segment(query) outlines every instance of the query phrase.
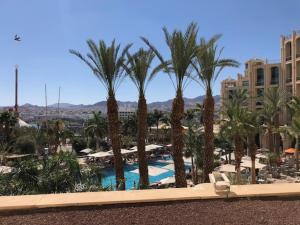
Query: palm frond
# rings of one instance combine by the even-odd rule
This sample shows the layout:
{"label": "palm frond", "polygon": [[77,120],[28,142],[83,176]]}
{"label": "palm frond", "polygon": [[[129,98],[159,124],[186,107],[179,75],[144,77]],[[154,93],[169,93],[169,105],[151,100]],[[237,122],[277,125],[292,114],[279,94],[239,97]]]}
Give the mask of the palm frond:
{"label": "palm frond", "polygon": [[125,46],[122,52],[120,54],[120,44],[116,44],[114,39],[108,47],[103,40],[100,40],[98,45],[91,39],[86,41],[90,51],[85,57],[79,52],[74,50],[70,50],[70,53],[76,56],[86,63],[96,77],[97,77],[107,90],[109,95],[114,95],[120,84],[124,78],[123,73],[123,66],[125,58],[125,54],[131,46],[131,44]]}

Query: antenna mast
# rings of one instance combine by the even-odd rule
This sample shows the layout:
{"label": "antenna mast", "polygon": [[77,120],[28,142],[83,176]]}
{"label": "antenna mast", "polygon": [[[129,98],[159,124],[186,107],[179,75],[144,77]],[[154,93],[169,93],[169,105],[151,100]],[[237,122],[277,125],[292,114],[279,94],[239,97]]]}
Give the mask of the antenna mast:
{"label": "antenna mast", "polygon": [[16,64],[15,71],[15,112],[18,113],[18,67]]}
{"label": "antenna mast", "polygon": [[47,87],[45,83],[45,113],[46,123],[48,119],[47,117],[48,115],[48,111],[47,98]]}
{"label": "antenna mast", "polygon": [[57,107],[58,115],[58,119],[60,116],[60,97],[61,87],[59,87],[58,100],[58,109]]}

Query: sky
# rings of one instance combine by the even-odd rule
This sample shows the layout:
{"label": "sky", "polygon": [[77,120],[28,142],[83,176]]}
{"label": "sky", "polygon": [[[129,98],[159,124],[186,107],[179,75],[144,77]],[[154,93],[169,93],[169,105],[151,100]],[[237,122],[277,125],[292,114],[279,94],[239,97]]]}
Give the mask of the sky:
{"label": "sky", "polygon": [[[14,69],[17,64],[19,68],[19,104],[29,103],[40,105],[45,105],[44,87],[47,83],[48,103],[57,103],[59,86],[61,89],[61,102],[77,104],[92,104],[106,99],[106,90],[92,73],[88,67],[77,58],[69,53],[69,49],[74,49],[86,54],[88,50],[86,43],[86,39],[103,40],[109,43],[115,38],[123,46],[129,43],[133,43],[132,51],[145,46],[140,37],[147,37],[160,51],[165,58],[169,58],[169,52],[163,36],[162,27],[166,26],[170,31],[176,28],[184,30],[190,22],[196,22],[199,27],[199,37],[209,38],[216,34],[223,34],[222,38],[219,42],[219,46],[224,48],[222,56],[234,59],[242,63],[239,68],[224,69],[215,83],[213,91],[215,95],[220,94],[220,81],[230,76],[234,79],[238,73],[243,73],[245,61],[253,57],[280,61],[280,36],[289,34],[294,30],[300,30],[300,0],[253,0],[249,1],[233,0],[186,0],[182,1],[160,0],[83,0],[0,0],[0,105],[14,105]],[[149,84],[146,94],[147,102],[168,100],[174,97],[175,91],[167,75],[162,72]],[[127,79],[121,85],[116,94],[117,99],[123,101],[136,101],[138,94],[134,85]],[[191,98],[204,94],[204,89],[197,82],[193,82],[184,90],[184,96]],[[21,36],[22,42],[13,41],[15,33]]]}

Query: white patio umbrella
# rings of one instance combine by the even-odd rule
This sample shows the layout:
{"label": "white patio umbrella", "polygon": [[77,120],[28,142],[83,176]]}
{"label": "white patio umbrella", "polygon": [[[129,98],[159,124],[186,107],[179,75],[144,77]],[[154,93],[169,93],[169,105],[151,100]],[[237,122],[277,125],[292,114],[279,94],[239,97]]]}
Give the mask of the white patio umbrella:
{"label": "white patio umbrella", "polygon": [[175,183],[175,177],[174,176],[172,177],[168,177],[160,180],[160,183],[163,184],[170,184]]}
{"label": "white patio umbrella", "polygon": [[[160,145],[150,144],[151,145],[146,145],[145,147],[145,151],[151,151],[164,147]],[[130,149],[132,150],[137,150],[137,146],[135,146]]]}
{"label": "white patio umbrella", "polygon": [[[236,165],[228,164],[223,164],[225,165],[222,165],[217,169],[221,172],[236,173],[235,166]],[[241,171],[245,170],[245,168],[243,167],[241,167]]]}
{"label": "white patio umbrella", "polygon": [[[248,160],[244,160],[240,165],[243,167],[250,168],[252,168],[252,162]],[[265,167],[266,167],[266,165],[258,162],[259,161],[255,161],[255,169],[261,169]]]}
{"label": "white patio umbrella", "polygon": [[92,149],[88,148],[82,150],[79,152],[83,153],[88,154],[93,151]]}
{"label": "white patio umbrella", "polygon": [[113,156],[112,153],[108,152],[98,152],[93,154],[89,154],[86,156],[96,158],[101,158],[111,156]]}
{"label": "white patio umbrella", "polygon": [[267,159],[267,156],[263,154],[259,153],[257,155],[256,153],[256,158],[263,159]]}

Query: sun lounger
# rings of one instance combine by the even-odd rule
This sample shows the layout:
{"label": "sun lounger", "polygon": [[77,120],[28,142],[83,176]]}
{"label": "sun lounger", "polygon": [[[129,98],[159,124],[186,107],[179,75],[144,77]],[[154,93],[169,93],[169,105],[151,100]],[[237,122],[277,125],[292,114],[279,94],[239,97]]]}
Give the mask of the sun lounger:
{"label": "sun lounger", "polygon": [[223,173],[221,173],[221,176],[223,180],[221,181],[216,181],[214,174],[210,173],[212,174],[209,174],[209,179],[211,184],[212,183],[214,184],[215,192],[226,192],[228,194],[230,191],[230,182],[226,175]]}

